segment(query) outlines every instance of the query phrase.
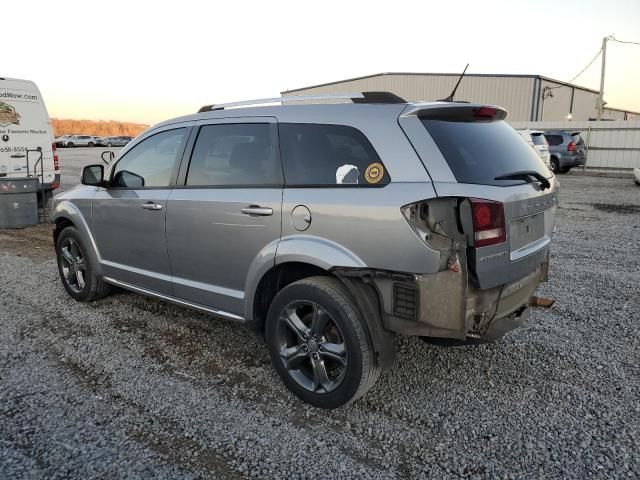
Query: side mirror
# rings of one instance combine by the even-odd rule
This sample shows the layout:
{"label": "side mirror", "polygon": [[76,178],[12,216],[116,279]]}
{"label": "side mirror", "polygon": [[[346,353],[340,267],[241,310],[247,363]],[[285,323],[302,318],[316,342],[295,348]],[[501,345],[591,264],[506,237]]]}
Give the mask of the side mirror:
{"label": "side mirror", "polygon": [[111,184],[112,187],[133,188],[140,188],[144,187],[145,183],[144,178],[141,176],[132,172],[125,170],[121,170],[116,173],[113,177]]}
{"label": "side mirror", "polygon": [[84,167],[82,171],[81,182],[82,184],[92,186],[104,186],[104,166],[99,164],[89,165]]}

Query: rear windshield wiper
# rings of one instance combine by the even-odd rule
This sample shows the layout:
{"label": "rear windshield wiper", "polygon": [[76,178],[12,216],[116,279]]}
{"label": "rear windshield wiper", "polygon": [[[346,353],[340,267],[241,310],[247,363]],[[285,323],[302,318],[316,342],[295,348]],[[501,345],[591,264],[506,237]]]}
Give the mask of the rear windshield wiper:
{"label": "rear windshield wiper", "polygon": [[530,183],[536,180],[541,183],[542,190],[552,187],[550,183],[546,177],[540,173],[535,171],[519,171],[499,176],[494,178],[494,180],[515,180],[519,179]]}

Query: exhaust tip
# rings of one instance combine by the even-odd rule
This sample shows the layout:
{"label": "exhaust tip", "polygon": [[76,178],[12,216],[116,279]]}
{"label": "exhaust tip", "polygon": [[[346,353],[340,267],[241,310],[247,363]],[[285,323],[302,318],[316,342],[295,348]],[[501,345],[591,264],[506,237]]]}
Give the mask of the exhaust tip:
{"label": "exhaust tip", "polygon": [[530,297],[529,302],[529,306],[531,307],[550,308],[555,304],[555,300],[553,299],[546,298],[542,297],[539,297],[534,295]]}

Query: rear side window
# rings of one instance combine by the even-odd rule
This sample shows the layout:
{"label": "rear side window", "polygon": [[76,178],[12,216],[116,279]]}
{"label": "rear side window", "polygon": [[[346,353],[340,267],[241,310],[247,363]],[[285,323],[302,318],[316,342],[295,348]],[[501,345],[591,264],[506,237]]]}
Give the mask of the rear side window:
{"label": "rear side window", "polygon": [[557,146],[562,144],[563,143],[563,139],[561,135],[546,135],[547,140],[549,145],[552,146]]}
{"label": "rear side window", "polygon": [[222,124],[201,126],[192,154],[186,181],[187,185],[199,186],[282,186],[282,168],[279,162],[273,139],[274,132],[270,123],[256,123],[254,124]]}
{"label": "rear side window", "polygon": [[496,180],[496,177],[523,171],[535,171],[549,178],[551,174],[538,155],[522,138],[514,134],[513,129],[503,121],[486,122],[482,121],[471,122],[429,119],[423,118],[422,122],[440,150],[459,183],[464,183],[503,186],[521,184],[522,180]]}
{"label": "rear side window", "polygon": [[575,133],[572,133],[571,135],[572,141],[578,145],[584,143],[579,132]]}
{"label": "rear side window", "polygon": [[352,127],[337,125],[280,123],[278,128],[282,160],[284,168],[285,182],[287,186],[350,186],[354,187],[383,186],[389,183],[390,177],[385,167],[373,147],[363,133]]}

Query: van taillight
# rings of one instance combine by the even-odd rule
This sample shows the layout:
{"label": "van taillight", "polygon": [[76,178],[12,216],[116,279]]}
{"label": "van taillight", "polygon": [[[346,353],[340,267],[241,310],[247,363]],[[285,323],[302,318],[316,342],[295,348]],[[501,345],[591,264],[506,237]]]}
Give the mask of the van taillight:
{"label": "van taillight", "polygon": [[56,171],[56,172],[60,170],[59,163],[59,158],[56,145],[55,143],[52,143],[52,148],[54,164],[54,171]]}
{"label": "van taillight", "polygon": [[567,147],[567,151],[570,152],[575,152],[576,150],[576,144],[574,142],[570,142]]}
{"label": "van taillight", "polygon": [[474,243],[476,247],[483,247],[502,243],[506,241],[506,234],[504,216],[504,208],[502,203],[484,199],[470,198],[469,201],[471,205],[473,221],[474,239]]}

